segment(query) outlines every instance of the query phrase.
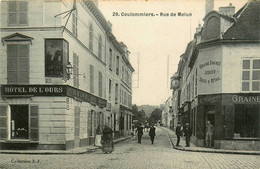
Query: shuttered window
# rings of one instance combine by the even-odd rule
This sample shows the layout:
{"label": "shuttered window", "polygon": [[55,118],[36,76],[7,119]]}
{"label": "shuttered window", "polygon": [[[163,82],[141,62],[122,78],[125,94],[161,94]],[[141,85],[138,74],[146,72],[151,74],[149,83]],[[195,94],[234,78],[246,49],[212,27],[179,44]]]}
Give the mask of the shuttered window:
{"label": "shuttered window", "polygon": [[74,77],[73,78],[74,86],[78,88],[79,88],[79,58],[74,52],[73,55],[73,75]]}
{"label": "shuttered window", "polygon": [[89,26],[89,48],[92,52],[93,50],[93,26],[92,22]]}
{"label": "shuttered window", "polygon": [[101,60],[102,58],[102,38],[100,34],[99,38],[98,47],[98,56]]}
{"label": "shuttered window", "polygon": [[7,78],[8,84],[28,84],[29,82],[29,45],[27,44],[8,44],[7,47],[7,71],[8,73]]}
{"label": "shuttered window", "polygon": [[76,37],[77,35],[77,9],[75,9],[72,13],[72,32]]}
{"label": "shuttered window", "polygon": [[94,94],[94,69],[93,65],[90,65],[90,93]]}
{"label": "shuttered window", "polygon": [[99,97],[102,97],[102,80],[103,76],[102,78],[102,74],[103,73],[99,72]]}
{"label": "shuttered window", "polygon": [[38,114],[38,106],[34,105],[32,106],[30,106],[30,140],[33,141],[38,141],[39,139],[39,129]]}
{"label": "shuttered window", "polygon": [[8,25],[27,25],[28,23],[28,2],[26,1],[9,1],[8,4]]}
{"label": "shuttered window", "polygon": [[4,140],[7,139],[7,106],[1,105],[0,106],[0,140]]}

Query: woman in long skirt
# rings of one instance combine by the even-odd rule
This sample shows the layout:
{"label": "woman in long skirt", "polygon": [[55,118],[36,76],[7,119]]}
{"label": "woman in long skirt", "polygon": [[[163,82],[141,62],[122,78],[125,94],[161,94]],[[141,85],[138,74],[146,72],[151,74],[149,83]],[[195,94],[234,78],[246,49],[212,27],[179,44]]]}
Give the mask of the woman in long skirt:
{"label": "woman in long skirt", "polygon": [[113,130],[111,128],[106,125],[105,124],[103,131],[103,135],[101,141],[101,143],[103,147],[102,146],[102,150],[106,155],[106,153],[110,153],[112,152],[114,148],[113,141],[113,134],[112,136]]}

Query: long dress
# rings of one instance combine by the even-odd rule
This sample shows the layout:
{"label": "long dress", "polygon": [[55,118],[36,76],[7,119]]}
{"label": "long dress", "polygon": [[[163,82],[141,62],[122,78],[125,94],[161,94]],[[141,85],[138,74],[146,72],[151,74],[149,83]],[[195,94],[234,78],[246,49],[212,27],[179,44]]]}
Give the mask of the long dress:
{"label": "long dress", "polygon": [[106,126],[105,126],[103,131],[103,135],[101,139],[101,143],[103,147],[102,146],[102,151],[105,153],[110,153],[112,152],[114,148],[113,141],[113,134],[112,136],[113,131],[110,127]]}

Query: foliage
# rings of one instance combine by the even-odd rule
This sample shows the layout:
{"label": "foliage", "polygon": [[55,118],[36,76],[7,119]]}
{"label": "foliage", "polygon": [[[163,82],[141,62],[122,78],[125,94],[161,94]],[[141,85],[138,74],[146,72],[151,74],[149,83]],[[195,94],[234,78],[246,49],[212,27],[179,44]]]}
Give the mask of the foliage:
{"label": "foliage", "polygon": [[148,120],[149,123],[154,123],[152,124],[159,122],[157,121],[161,120],[162,110],[159,108],[157,108],[153,110]]}

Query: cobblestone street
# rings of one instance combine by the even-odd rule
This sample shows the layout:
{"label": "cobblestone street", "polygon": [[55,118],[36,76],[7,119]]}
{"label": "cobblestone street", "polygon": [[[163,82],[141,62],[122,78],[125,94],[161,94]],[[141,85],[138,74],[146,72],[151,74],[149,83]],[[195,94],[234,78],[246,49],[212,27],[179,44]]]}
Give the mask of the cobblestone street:
{"label": "cobblestone street", "polygon": [[103,154],[100,149],[91,153],[75,155],[67,155],[63,154],[57,155],[28,155],[6,154],[0,154],[0,168],[13,168],[17,169],[24,168],[78,168],[96,169],[107,168],[116,169],[131,168],[135,169],[144,168],[163,168],[167,169],[171,168],[184,169],[193,168],[206,169],[210,168],[233,169],[239,169],[237,168],[245,169],[249,168],[254,169],[260,168],[260,156],[227,154],[211,153],[204,153],[180,151],[173,149],[166,132],[167,131],[157,128],[155,140],[155,144],[151,144],[148,134],[148,132],[145,132],[142,140],[142,144],[137,144],[137,137],[115,144],[115,151],[111,154]]}

